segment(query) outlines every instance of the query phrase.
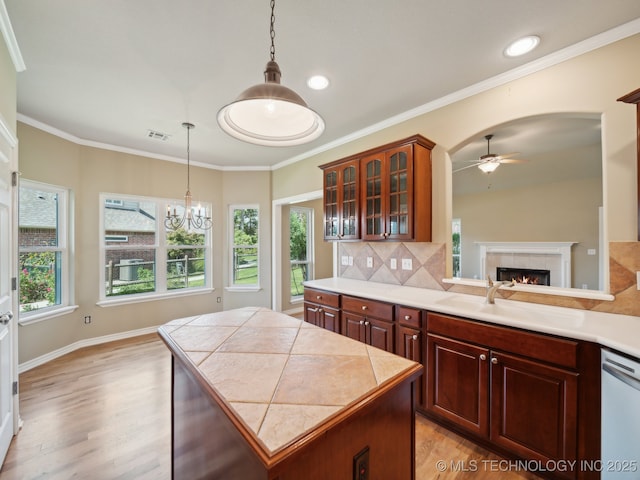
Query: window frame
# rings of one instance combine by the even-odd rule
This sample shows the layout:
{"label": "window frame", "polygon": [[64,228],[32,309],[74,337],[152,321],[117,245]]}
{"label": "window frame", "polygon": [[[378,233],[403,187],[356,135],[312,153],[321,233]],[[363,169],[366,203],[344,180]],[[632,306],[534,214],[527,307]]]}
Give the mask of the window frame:
{"label": "window frame", "polygon": [[[18,321],[19,325],[27,325],[70,313],[77,309],[79,305],[74,305],[73,244],[73,191],[67,187],[25,179],[20,179],[18,189],[26,188],[48,192],[57,195],[56,223],[57,245],[52,247],[21,247],[18,241],[18,251],[19,255],[23,253],[60,252],[60,275],[58,288],[60,289],[59,296],[60,303],[31,311],[20,311]],[[20,221],[18,217],[18,227],[20,230]]]}
{"label": "window frame", "polygon": [[[292,205],[289,210],[289,217],[291,217],[291,212],[296,211],[304,213],[306,217],[306,253],[307,261],[295,261],[291,259],[291,255],[289,255],[289,270],[290,278],[292,277],[291,270],[294,263],[307,265],[307,281],[315,279],[315,263],[314,250],[315,246],[314,242],[315,238],[314,227],[314,209],[309,207],[303,207]],[[293,304],[302,301],[304,298],[304,293],[296,296],[291,295],[291,285],[290,287],[290,297],[289,302]],[[291,229],[289,221],[289,236]]]}
{"label": "window frame", "polygon": [[[260,208],[259,204],[230,204],[228,212],[229,219],[228,224],[229,245],[228,260],[229,267],[228,270],[228,285],[226,288],[227,291],[239,292],[253,292],[261,290],[261,247]],[[256,248],[256,263],[257,267],[256,276],[256,283],[252,284],[238,284],[234,283],[234,253],[236,248]],[[258,223],[256,231],[257,240],[255,245],[235,245],[235,229],[234,214],[236,210],[256,210],[256,218]]]}
{"label": "window frame", "polygon": [[[205,269],[205,281],[203,286],[168,289],[167,272],[167,252],[177,246],[167,244],[166,231],[164,224],[164,216],[168,205],[182,204],[184,200],[170,199],[158,197],[110,193],[101,192],[99,196],[99,252],[98,256],[99,292],[97,305],[104,307],[159,300],[174,297],[197,295],[210,293],[216,290],[212,287],[213,269],[213,251],[211,230],[204,230],[205,238],[204,245],[196,247],[204,249],[205,253],[204,265]],[[106,246],[105,219],[105,206],[107,200],[122,201],[123,206],[126,202],[143,202],[154,203],[156,208],[155,231],[155,243],[148,245],[121,246],[113,245]],[[130,249],[144,250],[149,249],[154,251],[155,265],[155,287],[153,292],[131,294],[112,296],[106,296],[106,251],[111,250],[132,250]],[[211,204],[204,202],[201,206],[211,211]]]}

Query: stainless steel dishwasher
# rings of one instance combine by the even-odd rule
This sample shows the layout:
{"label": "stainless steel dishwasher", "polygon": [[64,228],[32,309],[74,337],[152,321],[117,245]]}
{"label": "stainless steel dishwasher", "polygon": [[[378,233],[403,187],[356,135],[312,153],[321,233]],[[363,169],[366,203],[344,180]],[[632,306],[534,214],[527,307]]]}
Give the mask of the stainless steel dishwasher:
{"label": "stainless steel dishwasher", "polygon": [[640,360],[606,349],[602,349],[602,415],[601,448],[602,462],[600,466],[601,472],[601,480],[623,480],[640,479]]}

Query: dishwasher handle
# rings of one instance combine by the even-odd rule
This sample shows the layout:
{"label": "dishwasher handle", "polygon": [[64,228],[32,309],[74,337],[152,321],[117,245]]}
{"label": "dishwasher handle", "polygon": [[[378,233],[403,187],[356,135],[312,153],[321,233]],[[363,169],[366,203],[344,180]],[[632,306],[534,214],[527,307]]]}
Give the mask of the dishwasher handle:
{"label": "dishwasher handle", "polygon": [[609,364],[602,364],[602,370],[610,374],[617,379],[623,382],[636,390],[640,391],[640,381],[634,377],[614,367]]}

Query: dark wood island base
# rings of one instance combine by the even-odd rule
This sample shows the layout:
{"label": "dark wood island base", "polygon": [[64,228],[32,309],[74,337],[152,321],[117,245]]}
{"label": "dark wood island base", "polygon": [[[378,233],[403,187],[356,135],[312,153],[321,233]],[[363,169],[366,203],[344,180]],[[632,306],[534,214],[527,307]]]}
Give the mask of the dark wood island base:
{"label": "dark wood island base", "polygon": [[[422,367],[418,364],[266,309],[252,308],[235,311],[243,321],[235,326],[228,325],[234,311],[179,320],[160,327],[159,334],[172,352],[172,478],[177,479],[353,480],[360,469],[368,469],[368,480],[414,479],[415,426],[414,381],[419,377]],[[224,361],[228,353],[264,354],[267,349],[274,355],[285,355],[284,367],[267,400],[252,400],[251,383],[247,383],[247,399],[234,387],[229,389],[227,380],[221,378],[212,366]],[[354,392],[329,404],[325,393],[335,388]],[[285,416],[279,421],[270,421],[270,409],[292,412],[290,419]],[[295,419],[306,416],[306,404],[311,411],[326,411],[324,418]],[[317,366],[327,362],[339,368],[317,375]],[[374,382],[352,389],[354,379],[374,377]],[[291,333],[291,344],[281,354],[283,333]],[[217,338],[208,346],[202,341],[192,342],[193,337]],[[280,338],[277,348],[270,344],[269,338]],[[293,385],[295,400],[285,390]],[[243,365],[238,365],[238,376],[242,375]],[[262,418],[255,418],[255,412],[261,412]],[[303,426],[290,428],[291,424]]]}

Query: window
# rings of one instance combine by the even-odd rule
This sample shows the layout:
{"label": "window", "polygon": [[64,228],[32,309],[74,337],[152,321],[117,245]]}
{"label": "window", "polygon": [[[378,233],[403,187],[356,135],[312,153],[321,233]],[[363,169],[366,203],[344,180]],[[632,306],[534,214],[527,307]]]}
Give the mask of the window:
{"label": "window", "polygon": [[255,289],[259,287],[259,223],[258,219],[259,213],[258,205],[251,205],[249,206],[230,206],[230,212],[231,226],[230,230],[233,236],[231,240],[231,287]]}
{"label": "window", "polygon": [[312,209],[300,207],[291,207],[290,212],[289,226],[290,230],[290,242],[291,294],[292,300],[299,298],[304,294],[303,282],[313,278],[312,273],[312,218]]}
{"label": "window", "polygon": [[457,218],[452,220],[452,247],[453,269],[453,278],[461,278],[461,220]]}
{"label": "window", "polygon": [[[209,232],[198,229],[186,230],[182,228],[175,231],[164,226],[164,214],[168,203],[175,204],[173,200],[143,197],[125,197],[118,195],[100,194],[102,208],[101,223],[102,252],[100,256],[103,269],[101,300],[118,300],[154,297],[159,294],[191,292],[210,288],[211,280],[211,250]],[[176,207],[179,215],[181,207]]]}
{"label": "window", "polygon": [[70,194],[68,190],[61,187],[24,180],[19,183],[19,296],[21,317],[33,316],[37,313],[47,313],[69,306],[71,291],[70,287],[69,256],[68,207]]}

